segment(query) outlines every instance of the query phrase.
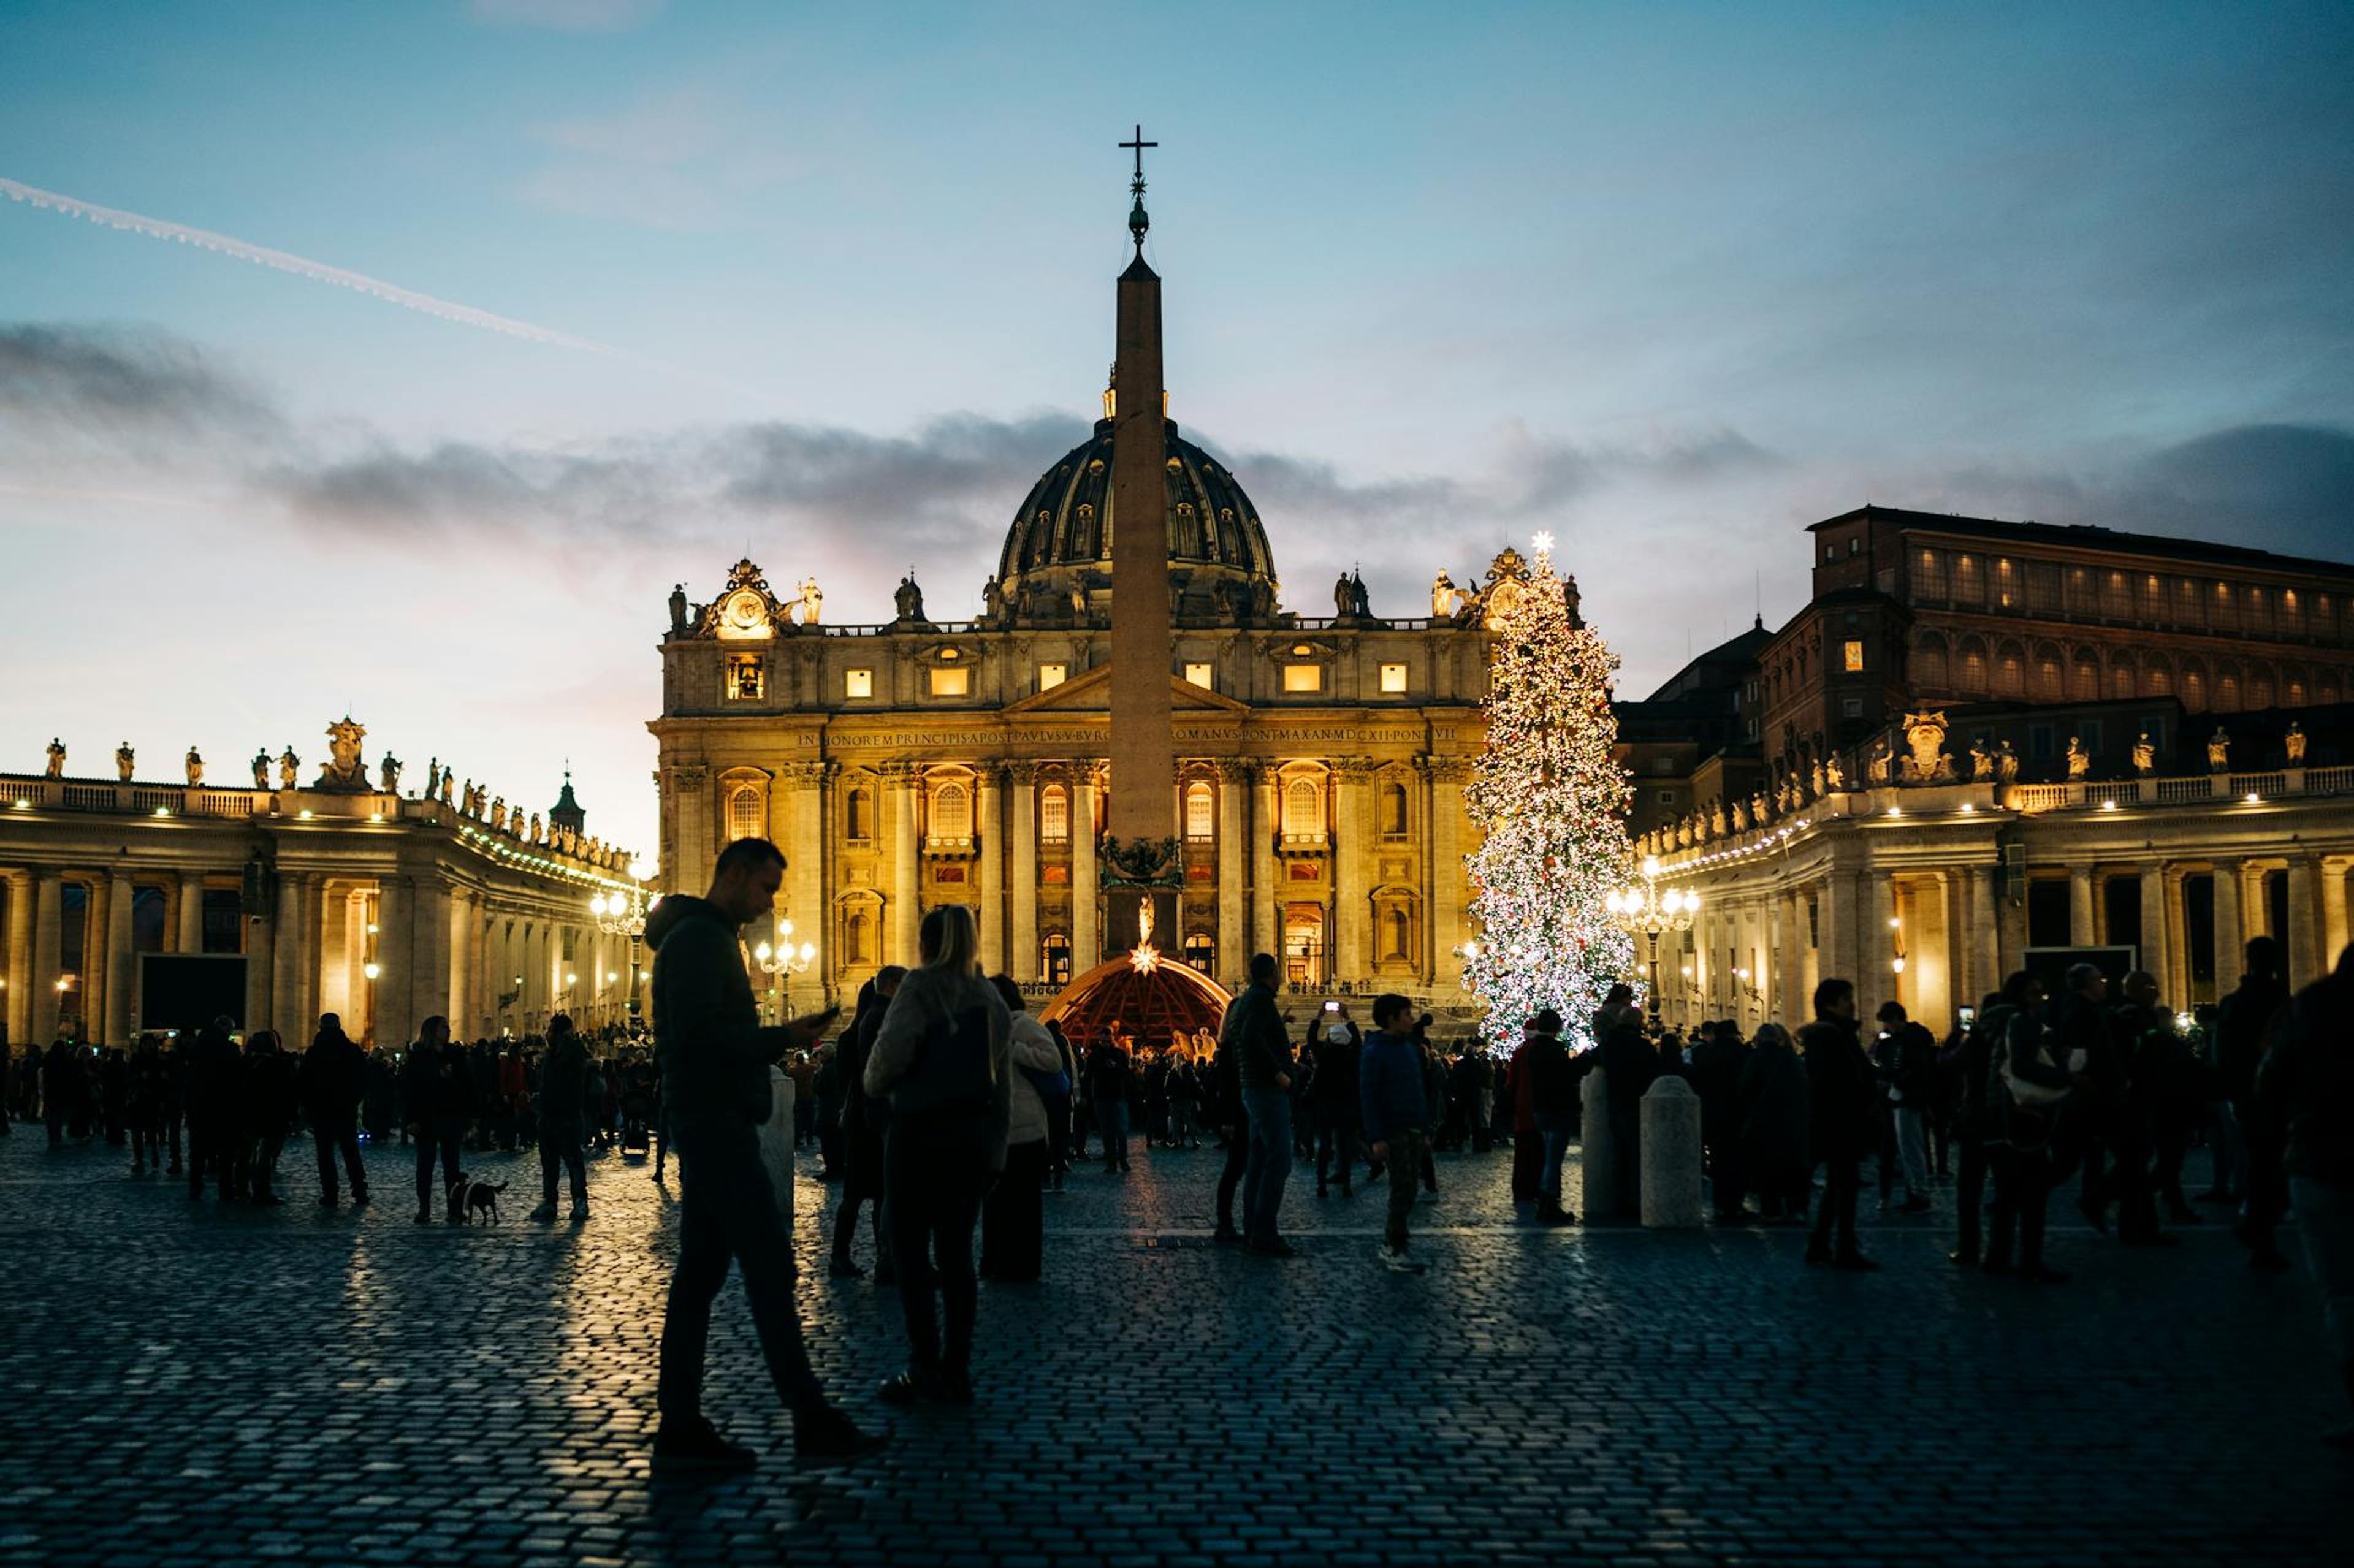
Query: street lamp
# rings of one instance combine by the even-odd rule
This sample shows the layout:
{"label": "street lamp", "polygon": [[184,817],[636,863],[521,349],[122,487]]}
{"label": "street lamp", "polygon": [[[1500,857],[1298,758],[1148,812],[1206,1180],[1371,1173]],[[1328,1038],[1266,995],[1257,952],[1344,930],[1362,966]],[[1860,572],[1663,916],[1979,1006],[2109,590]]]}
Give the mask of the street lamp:
{"label": "street lamp", "polygon": [[1659,867],[1657,856],[1647,856],[1641,864],[1642,886],[1611,891],[1605,899],[1606,909],[1631,932],[1647,938],[1648,948],[1649,1008],[1653,1026],[1659,1022],[1659,991],[1658,969],[1658,944],[1662,933],[1689,929],[1701,904],[1699,894],[1672,888],[1662,891],[1656,886]]}
{"label": "street lamp", "polygon": [[753,963],[766,975],[790,977],[806,972],[813,964],[817,950],[813,943],[804,941],[797,945],[791,940],[795,928],[790,918],[778,922],[775,945],[763,939],[752,951]]}
{"label": "street lamp", "polygon": [[593,895],[588,908],[599,930],[609,936],[625,936],[631,945],[630,1008],[634,1012],[636,1004],[636,988],[642,969],[636,945],[643,938],[647,909],[645,888],[655,875],[656,866],[642,857],[630,862],[627,886]]}

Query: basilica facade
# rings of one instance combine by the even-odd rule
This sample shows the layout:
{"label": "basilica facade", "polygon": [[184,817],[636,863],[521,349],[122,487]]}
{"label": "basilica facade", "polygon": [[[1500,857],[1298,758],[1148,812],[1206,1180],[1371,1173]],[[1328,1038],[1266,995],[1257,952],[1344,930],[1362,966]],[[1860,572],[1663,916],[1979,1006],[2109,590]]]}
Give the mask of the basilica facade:
{"label": "basilica facade", "polygon": [[1109,789],[1165,789],[1182,851],[1172,870],[1178,928],[1153,934],[1156,947],[1235,987],[1253,951],[1279,953],[1290,985],[1305,991],[1404,991],[1442,1009],[1459,1004],[1472,832],[1461,799],[1479,736],[1490,648],[1483,614],[1525,571],[1514,552],[1497,556],[1486,586],[1436,583],[1428,615],[1377,616],[1358,579],[1335,583],[1331,615],[1286,609],[1267,531],[1233,472],[1168,426],[1164,514],[1172,632],[1166,661],[1177,760],[1171,778],[1133,781],[1109,779],[1112,420],[1043,474],[1013,514],[978,620],[933,621],[911,574],[886,624],[827,622],[814,581],[780,594],[745,559],[699,604],[673,593],[658,720],[662,887],[697,890],[719,848],[745,835],[772,838],[788,860],[778,915],[794,923],[788,971],[809,944],[808,967],[770,979],[795,1007],[850,993],[882,964],[913,961],[921,915],[945,903],[974,909],[986,966],[1037,989],[1053,989],[1107,956],[1102,833]]}

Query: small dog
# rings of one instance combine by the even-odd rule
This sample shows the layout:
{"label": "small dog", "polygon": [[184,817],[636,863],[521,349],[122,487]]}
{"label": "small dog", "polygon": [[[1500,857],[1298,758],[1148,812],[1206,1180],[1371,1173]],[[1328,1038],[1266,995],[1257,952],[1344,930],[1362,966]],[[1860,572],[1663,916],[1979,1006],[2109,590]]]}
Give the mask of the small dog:
{"label": "small dog", "polygon": [[509,1183],[504,1181],[495,1184],[475,1179],[461,1171],[449,1188],[449,1205],[463,1223],[472,1223],[479,1213],[483,1224],[496,1223],[499,1217],[497,1195],[506,1190]]}

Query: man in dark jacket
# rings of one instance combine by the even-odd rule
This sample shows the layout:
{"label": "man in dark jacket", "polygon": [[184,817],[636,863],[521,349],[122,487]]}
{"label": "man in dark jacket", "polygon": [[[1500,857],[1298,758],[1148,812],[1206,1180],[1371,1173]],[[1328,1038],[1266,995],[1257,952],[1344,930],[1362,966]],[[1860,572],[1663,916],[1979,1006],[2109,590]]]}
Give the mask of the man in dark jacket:
{"label": "man in dark jacket", "polygon": [[2253,1075],[2264,1047],[2265,1033],[2275,1012],[2286,1002],[2288,994],[2281,975],[2282,958],[2279,944],[2269,937],[2258,937],[2245,944],[2241,983],[2219,1004],[2210,1039],[2218,1097],[2214,1199],[2239,1202],[2247,1197],[2248,1156],[2240,1107],[2252,1096]]}
{"label": "man in dark jacket", "polygon": [[1592,1054],[1571,1056],[1559,1036],[1563,1022],[1557,1011],[1544,1007],[1529,1021],[1518,1055],[1529,1080],[1534,1127],[1543,1142],[1538,1183],[1539,1222],[1555,1225],[1575,1224],[1577,1217],[1562,1204],[1562,1169],[1569,1143],[1579,1128],[1581,1083],[1592,1064]]}
{"label": "man in dark jacket", "polygon": [[323,1013],[318,1031],[301,1062],[300,1097],[312,1128],[321,1187],[318,1204],[330,1209],[339,1206],[336,1159],[339,1153],[348,1177],[355,1208],[368,1203],[367,1183],[357,1139],[358,1106],[367,1063],[366,1051],[345,1034],[337,1013]]}
{"label": "man in dark jacket", "polygon": [[1104,1161],[1107,1173],[1126,1173],[1129,1171],[1129,1151],[1132,1062],[1129,1053],[1108,1033],[1088,1050],[1086,1064],[1087,1098],[1093,1107],[1104,1145]]}
{"label": "man in dark jacket", "polygon": [[1737,1022],[1724,1020],[1704,1029],[1692,1047],[1689,1077],[1701,1100],[1702,1139],[1714,1219],[1721,1224],[1741,1224],[1748,1218],[1744,1201],[1745,1184],[1740,1158],[1741,1079],[1750,1055]]}
{"label": "man in dark jacket", "polygon": [[1363,1043],[1357,1070],[1349,1075],[1359,1102],[1350,1124],[1362,1126],[1376,1162],[1384,1166],[1388,1174],[1388,1206],[1382,1261],[1393,1272],[1421,1273],[1425,1266],[1408,1255],[1408,1220],[1416,1202],[1422,1150],[1429,1127],[1429,1100],[1425,1083],[1421,1053],[1413,1036],[1414,1012],[1406,997],[1385,993],[1375,1000],[1373,1012],[1376,1033]]}
{"label": "man in dark jacket", "polygon": [[[1910,1018],[1903,1003],[1893,1000],[1883,1003],[1875,1014],[1881,1029],[1880,1078],[1892,1119],[1896,1159],[1907,1196],[1901,1213],[1924,1213],[1931,1207],[1928,1192],[1928,1114],[1935,1096],[1935,1044],[1925,1028]],[[1891,1186],[1884,1171],[1881,1183],[1883,1204]]]}
{"label": "man in dark jacket", "polygon": [[2118,1239],[2126,1245],[2173,1245],[2177,1240],[2159,1230],[2151,1167],[2156,1125],[2167,1072],[2163,1042],[2172,1034],[2172,1019],[2159,1004],[2157,979],[2145,970],[2135,970],[2125,977],[2124,998],[2111,1012],[2110,1033],[2120,1084],[2112,1106],[2108,1139],[2112,1173],[2106,1191],[2118,1202]]}
{"label": "man in dark jacket", "polygon": [[661,1341],[655,1462],[664,1467],[744,1469],[758,1463],[754,1452],[726,1440],[701,1413],[702,1383],[711,1305],[735,1260],[774,1383],[794,1415],[794,1451],[813,1462],[855,1458],[881,1446],[827,1400],[809,1363],[794,1304],[791,1249],[759,1151],[757,1128],[770,1108],[769,1067],[789,1051],[811,1046],[837,1009],[777,1027],[761,1027],[743,959],[739,933],[747,924],[769,916],[784,868],[782,853],[763,838],[736,840],[720,853],[705,896],[671,895],[655,905],[645,935],[655,954],[651,994],[665,1113],[688,1175],[681,1205],[678,1263],[669,1292]]}
{"label": "man in dark jacket", "polygon": [[1641,1013],[1635,1004],[1631,986],[1621,983],[1611,986],[1598,1017],[1599,1065],[1605,1075],[1606,1101],[1611,1124],[1619,1217],[1628,1219],[1640,1216],[1640,1107],[1642,1098],[1662,1071],[1659,1054],[1643,1037]]}
{"label": "man in dark jacket", "polygon": [[1861,1044],[1854,986],[1850,980],[1832,977],[1819,983],[1813,996],[1814,1021],[1799,1032],[1798,1040],[1809,1086],[1809,1124],[1813,1158],[1824,1167],[1824,1192],[1805,1261],[1867,1271],[1879,1266],[1860,1253],[1855,1230],[1861,1160],[1876,1145],[1879,1122],[1875,1072]]}
{"label": "man in dark jacket", "polygon": [[883,1214],[885,1177],[885,1133],[889,1111],[887,1100],[866,1094],[863,1077],[883,1018],[906,972],[902,966],[886,966],[861,987],[851,1025],[843,1037],[841,1054],[843,1101],[841,1115],[844,1153],[844,1174],[832,1234],[830,1273],[833,1277],[861,1277],[864,1274],[852,1256],[862,1203],[871,1213],[876,1261],[875,1273],[877,1286],[896,1285],[889,1239]]}
{"label": "man in dark jacket", "polygon": [[1315,1069],[1309,1089],[1316,1120],[1315,1161],[1319,1198],[1328,1194],[1328,1159],[1337,1155],[1338,1181],[1344,1198],[1352,1195],[1353,1172],[1361,1134],[1359,1063],[1363,1048],[1363,1037],[1341,1003],[1328,1003],[1316,1022],[1320,1037],[1314,1050]]}
{"label": "man in dark jacket", "polygon": [[2125,1079],[2121,1056],[2112,1034],[2107,977],[2094,965],[2080,962],[2067,969],[2064,995],[2055,1000],[2052,1049],[2079,1087],[2070,1118],[2062,1124],[2061,1159],[2080,1158],[2084,1168],[2077,1207],[2096,1231],[2108,1232],[2107,1208],[2115,1195],[2105,1157],[2124,1094]]}
{"label": "man in dark jacket", "polygon": [[[2333,973],[2297,993],[2271,1047],[2261,1059],[2252,1084],[2252,1098],[2260,1117],[2281,1136],[2291,1198],[2312,1273],[2324,1298],[2325,1319],[2348,1399],[2354,1404],[2354,945],[2340,952]],[[2354,1424],[2327,1432],[2325,1440],[2337,1447],[2354,1448]]]}
{"label": "man in dark jacket", "polygon": [[447,1018],[436,1014],[421,1022],[419,1040],[410,1049],[401,1077],[402,1115],[416,1149],[416,1189],[419,1207],[413,1222],[420,1225],[431,1223],[435,1157],[439,1154],[449,1223],[459,1223],[463,1216],[454,1185],[461,1171],[461,1147],[474,1103],[474,1080],[465,1049],[451,1040]]}
{"label": "man in dark jacket", "polygon": [[228,1033],[226,1019],[216,1019],[213,1023],[182,1034],[182,1048],[188,1053],[184,1079],[189,1148],[188,1171],[191,1199],[202,1198],[208,1171],[213,1176],[217,1195],[225,1200],[235,1198],[235,1150],[241,1057]]}
{"label": "man in dark jacket", "polygon": [[281,1050],[277,1033],[264,1029],[249,1038],[245,1065],[244,1103],[249,1155],[247,1192],[249,1202],[258,1206],[279,1206],[285,1201],[274,1192],[276,1164],[294,1118],[298,1098],[297,1066],[291,1055]]}
{"label": "man in dark jacket", "polygon": [[1983,1199],[1989,1169],[1986,1101],[1993,1044],[2009,1022],[2001,992],[1985,996],[1973,1021],[1941,1055],[1941,1065],[1954,1074],[1959,1084],[1959,1097],[1951,1135],[1959,1150],[1956,1190],[1956,1245],[1947,1256],[1957,1266],[1975,1267],[1980,1263]]}
{"label": "man in dark jacket", "polygon": [[557,1013],[550,1021],[546,1048],[540,1065],[537,1114],[543,1200],[530,1218],[545,1224],[555,1220],[559,1167],[568,1173],[572,1202],[571,1223],[584,1224],[589,1216],[581,1139],[588,1062],[586,1047],[567,1013]]}
{"label": "man in dark jacket", "polygon": [[1294,1251],[1276,1230],[1293,1151],[1290,1092],[1294,1065],[1288,1038],[1275,999],[1279,966],[1273,955],[1260,952],[1249,962],[1250,983],[1229,1006],[1221,1028],[1220,1052],[1234,1052],[1250,1145],[1243,1186],[1243,1228],[1246,1250],[1263,1255],[1288,1258]]}

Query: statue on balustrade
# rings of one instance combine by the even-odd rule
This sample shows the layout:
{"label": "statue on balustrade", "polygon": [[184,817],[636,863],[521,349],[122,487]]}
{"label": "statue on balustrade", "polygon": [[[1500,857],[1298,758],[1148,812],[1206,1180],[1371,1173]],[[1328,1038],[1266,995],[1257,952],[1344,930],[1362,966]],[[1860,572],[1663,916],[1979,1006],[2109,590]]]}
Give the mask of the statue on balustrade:
{"label": "statue on balustrade", "polygon": [[2287,763],[2293,767],[2302,767],[2306,759],[2307,738],[2297,721],[2292,720],[2284,737]]}
{"label": "statue on balustrade", "polygon": [[1761,826],[1768,821],[1768,804],[1765,794],[1761,789],[1753,795],[1751,805],[1752,821]]}
{"label": "statue on balustrade", "polygon": [[1691,847],[1692,839],[1690,817],[1679,820],[1675,831],[1675,841],[1679,848]]}
{"label": "statue on balustrade", "polygon": [[673,636],[684,637],[688,631],[688,601],[682,583],[675,584],[668,601],[671,631]]}
{"label": "statue on balustrade", "polygon": [[1723,801],[1720,799],[1712,803],[1709,820],[1712,837],[1720,838],[1725,836],[1729,829]]}
{"label": "statue on balustrade", "polygon": [[529,842],[535,845],[545,845],[544,827],[541,813],[532,812],[529,819]]}
{"label": "statue on balustrade", "polygon": [[494,797],[490,810],[490,821],[494,830],[504,830],[505,823],[505,805],[504,797]]}
{"label": "statue on balustrade", "polygon": [[362,747],[366,729],[346,715],[323,731],[330,742],[330,757],[313,788],[352,792],[366,790],[368,783]]}
{"label": "statue on balustrade", "polygon": [[431,800],[440,798],[442,784],[442,772],[437,756],[429,758],[427,779],[422,798]]}
{"label": "statue on balustrade", "polygon": [[128,783],[133,778],[135,764],[135,753],[130,743],[126,740],[118,746],[115,757],[119,780]]}
{"label": "statue on balustrade", "polygon": [[297,787],[300,765],[300,758],[290,744],[286,747],[278,759],[280,773],[280,789],[291,790]]}
{"label": "statue on balustrade", "polygon": [[205,764],[197,747],[192,743],[184,760],[188,787],[196,787],[202,784]]}
{"label": "statue on balustrade", "polygon": [[1005,609],[1005,601],[1002,588],[997,577],[992,572],[984,582],[982,592],[984,620],[993,622],[1002,618]]}
{"label": "statue on balustrade", "polygon": [[1454,585],[1448,573],[1442,567],[1434,578],[1431,590],[1432,618],[1437,620],[1451,620],[1463,609],[1464,596]]}
{"label": "statue on balustrade", "polygon": [[2225,729],[2219,725],[2207,742],[2208,761],[2211,771],[2221,772],[2228,770],[2230,738]]}
{"label": "statue on balustrade", "polygon": [[54,737],[46,749],[46,777],[52,779],[61,779],[68,753],[60,738]]}
{"label": "statue on balustrade", "polygon": [[917,623],[925,620],[922,595],[912,567],[895,592],[895,605],[898,620],[904,622]]}
{"label": "statue on balustrade", "polygon": [[258,748],[251,763],[254,788],[263,789],[269,789],[269,776],[270,759],[265,747]]}
{"label": "statue on balustrade", "polygon": [[2143,730],[2139,735],[2132,749],[2133,767],[2137,774],[2147,776],[2155,770],[2155,746],[2148,733]]}
{"label": "statue on balustrade", "polygon": [[1969,748],[1971,766],[1971,778],[1973,781],[1991,781],[1995,775],[1995,757],[1988,749],[1982,740],[1974,740]]}
{"label": "statue on balustrade", "polygon": [[381,793],[397,794],[400,776],[404,764],[387,749],[381,759],[379,766],[379,786]]}
{"label": "statue on balustrade", "polygon": [[1808,781],[1811,797],[1819,800],[1826,793],[1827,777],[1822,761],[1819,758],[1810,763]]}
{"label": "statue on balustrade", "polygon": [[1843,791],[1846,788],[1842,766],[1838,757],[1834,755],[1825,762],[1826,779],[1829,791]]}
{"label": "statue on balustrade", "polygon": [[2066,777],[2071,781],[2078,781],[2087,778],[2092,758],[2084,751],[2077,736],[2072,735],[2067,743],[2065,757]]}
{"label": "statue on balustrade", "polygon": [[1877,744],[1869,764],[1869,775],[1871,783],[1876,786],[1884,786],[1891,782],[1894,754],[1892,743],[1884,736]]}
{"label": "statue on balustrade", "polygon": [[1731,822],[1733,831],[1737,833],[1746,832],[1751,826],[1745,803],[1736,799],[1733,803],[1731,810]]}
{"label": "statue on balustrade", "polygon": [[1997,769],[1999,781],[2006,784],[2017,781],[2020,763],[2010,741],[2006,738],[2000,742],[1997,757]]}

